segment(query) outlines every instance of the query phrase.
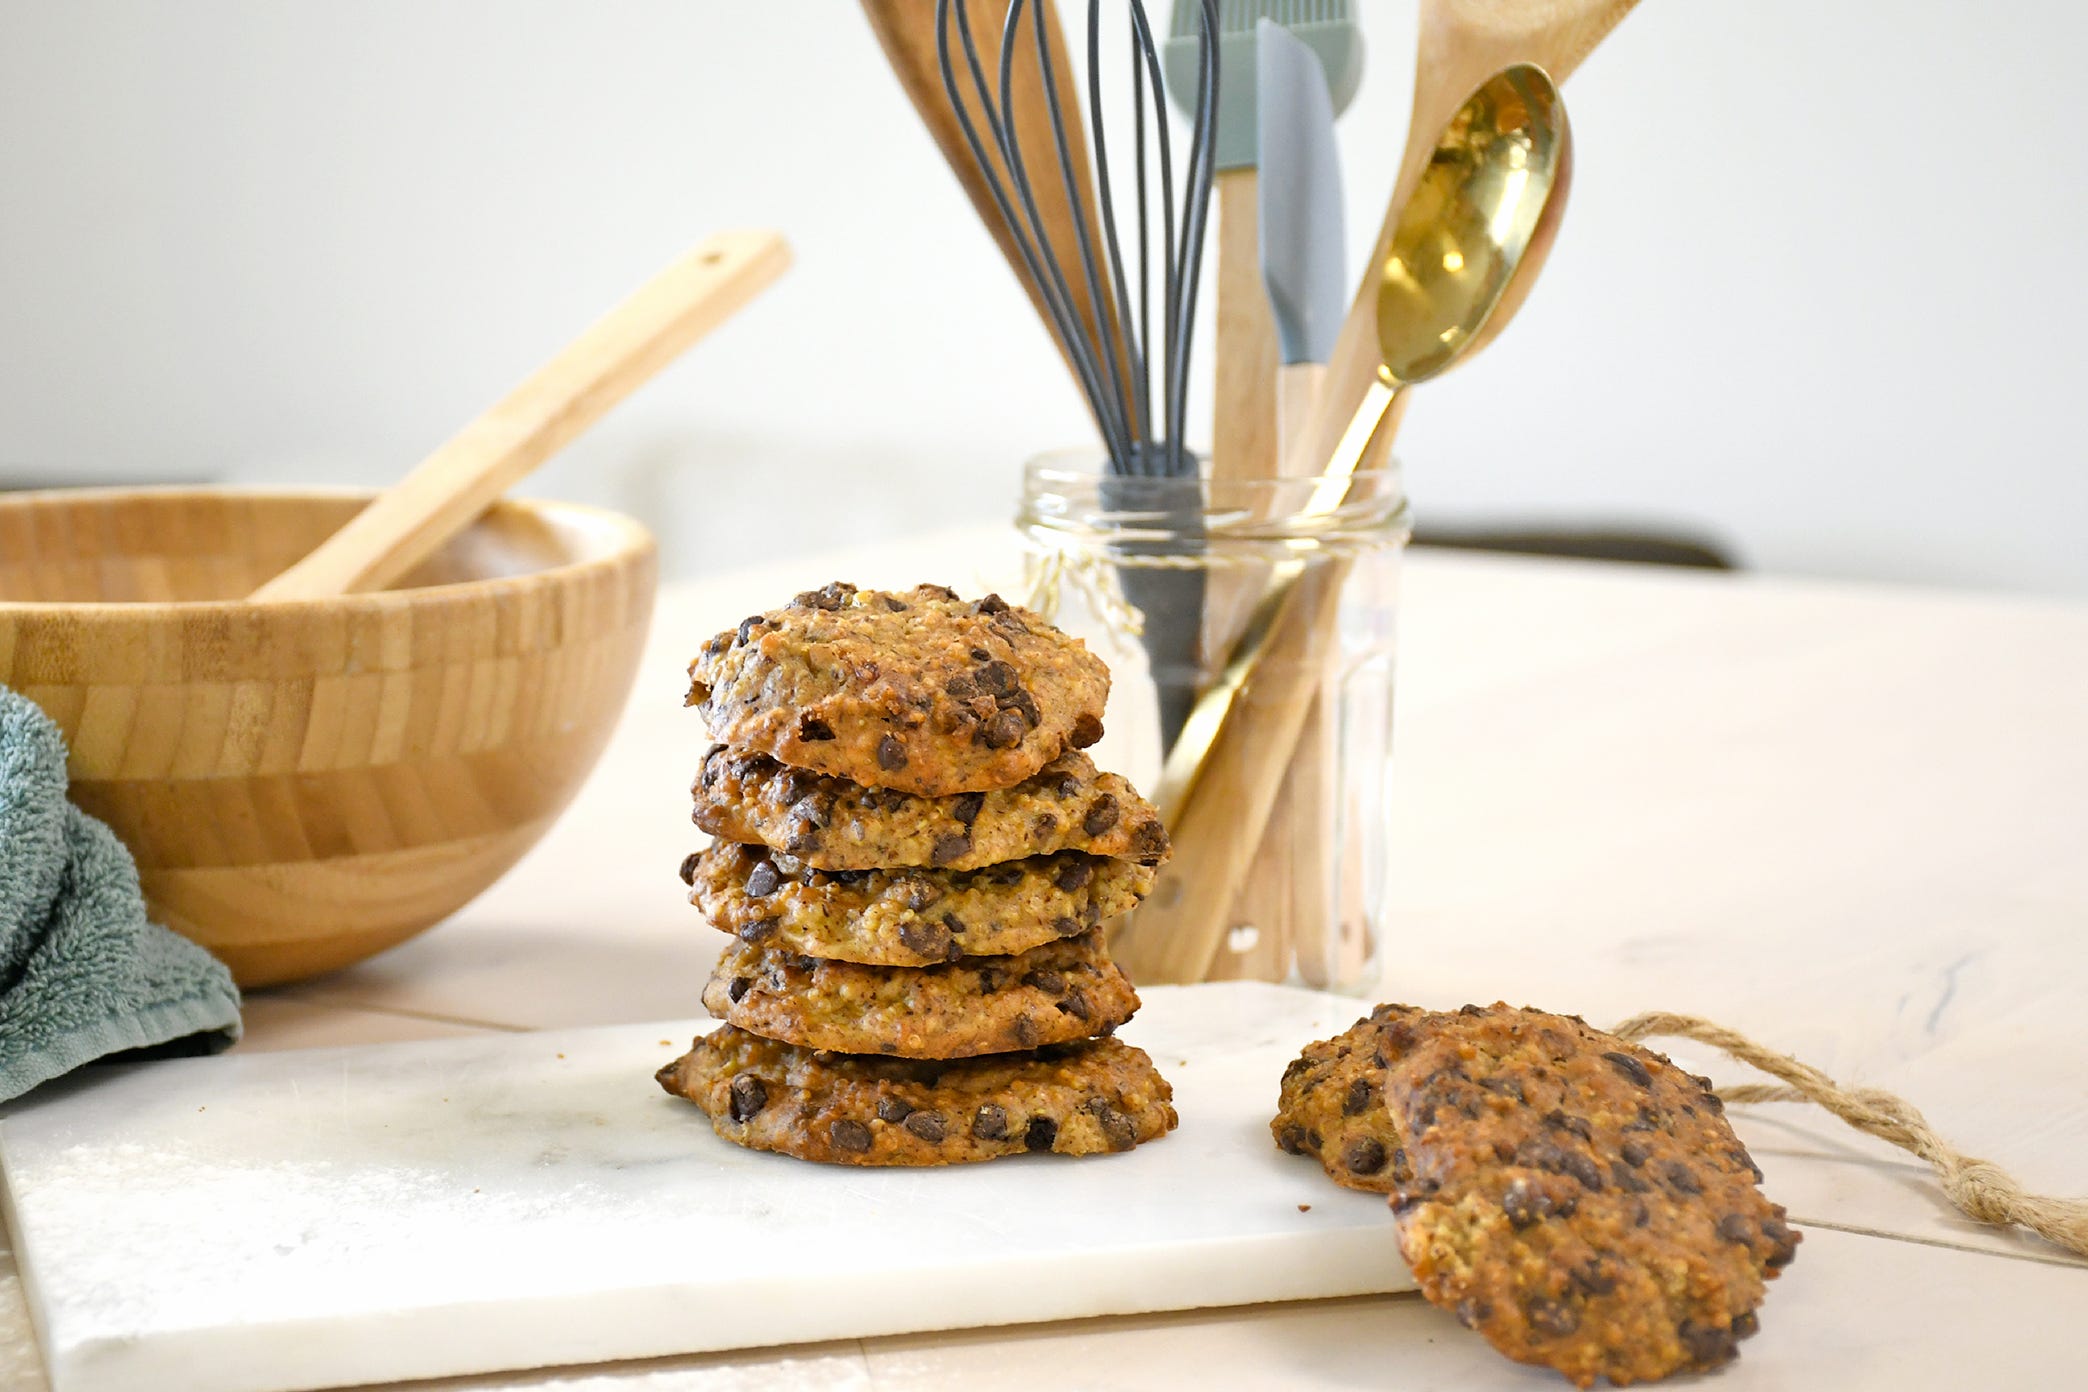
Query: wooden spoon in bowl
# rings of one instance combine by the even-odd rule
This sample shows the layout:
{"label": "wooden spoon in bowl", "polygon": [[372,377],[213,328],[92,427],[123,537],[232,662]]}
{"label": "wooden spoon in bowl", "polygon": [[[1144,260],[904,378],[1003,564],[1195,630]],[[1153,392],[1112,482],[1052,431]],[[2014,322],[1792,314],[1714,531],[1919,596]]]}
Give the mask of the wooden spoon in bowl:
{"label": "wooden spoon in bowl", "polygon": [[498,497],[775,280],[790,264],[790,250],[779,232],[754,230],[720,233],[690,250],[604,316],[484,414],[470,423],[309,554],[250,594],[252,602],[311,600],[382,589],[404,575],[476,519]]}

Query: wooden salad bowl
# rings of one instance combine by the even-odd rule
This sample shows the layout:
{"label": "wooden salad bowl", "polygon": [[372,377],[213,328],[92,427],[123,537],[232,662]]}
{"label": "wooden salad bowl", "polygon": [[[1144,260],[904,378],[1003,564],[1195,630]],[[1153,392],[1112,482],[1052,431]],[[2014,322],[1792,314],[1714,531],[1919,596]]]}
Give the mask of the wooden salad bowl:
{"label": "wooden salad bowl", "polygon": [[392,590],[316,601],[254,603],[241,599],[347,522],[369,493],[168,489],[0,493],[0,679],[47,710],[68,739],[73,800],[112,826],[134,854],[151,916],[210,948],[247,987],[300,979],[349,965],[430,927],[484,891],[546,831],[590,771],[626,703],[646,635],[656,580],[656,547],[641,525],[608,512],[562,503],[501,501]]}

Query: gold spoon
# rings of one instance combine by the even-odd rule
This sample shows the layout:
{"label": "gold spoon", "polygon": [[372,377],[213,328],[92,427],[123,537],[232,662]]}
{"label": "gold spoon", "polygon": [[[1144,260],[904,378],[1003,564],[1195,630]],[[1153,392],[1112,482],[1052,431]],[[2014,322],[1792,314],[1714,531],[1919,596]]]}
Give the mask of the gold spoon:
{"label": "gold spoon", "polygon": [[[1352,476],[1401,390],[1436,377],[1475,353],[1499,333],[1526,297],[1557,234],[1570,181],[1570,131],[1558,90],[1541,68],[1517,64],[1501,71],[1471,94],[1449,123],[1397,224],[1388,253],[1380,264],[1376,309],[1380,359],[1375,377],[1302,512],[1307,515],[1331,514],[1345,502]],[[1192,790],[1230,711],[1306,565],[1304,557],[1279,562],[1219,677],[1200,697],[1164,765],[1156,803],[1170,826]]]}
{"label": "gold spoon", "polygon": [[[1345,504],[1353,477],[1403,388],[1439,375],[1477,350],[1502,328],[1525,297],[1556,235],[1570,177],[1569,131],[1557,88],[1540,68],[1521,64],[1503,70],[1472,93],[1447,126],[1380,262],[1376,300],[1379,368],[1302,513],[1329,516]],[[1331,628],[1340,581],[1327,565],[1308,575],[1306,554],[1277,562],[1218,679],[1201,694],[1163,767],[1154,795],[1178,852],[1111,948],[1137,980],[1202,981],[1224,940],[1229,911],[1252,865],[1301,728],[1319,696],[1320,663],[1313,657]],[[1252,730],[1231,719],[1249,681],[1254,684]]]}

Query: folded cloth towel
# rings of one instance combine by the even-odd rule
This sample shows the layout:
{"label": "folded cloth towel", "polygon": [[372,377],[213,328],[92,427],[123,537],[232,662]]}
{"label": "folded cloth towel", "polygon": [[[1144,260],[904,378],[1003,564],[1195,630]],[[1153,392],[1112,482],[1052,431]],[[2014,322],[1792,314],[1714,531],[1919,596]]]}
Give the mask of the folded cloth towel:
{"label": "folded cloth towel", "polygon": [[111,829],[67,802],[66,749],[60,732],[33,702],[0,686],[0,1101],[101,1057],[185,1041],[181,1052],[210,1052],[230,1045],[240,1037],[239,995],[228,970],[203,948],[146,919],[135,863]]}

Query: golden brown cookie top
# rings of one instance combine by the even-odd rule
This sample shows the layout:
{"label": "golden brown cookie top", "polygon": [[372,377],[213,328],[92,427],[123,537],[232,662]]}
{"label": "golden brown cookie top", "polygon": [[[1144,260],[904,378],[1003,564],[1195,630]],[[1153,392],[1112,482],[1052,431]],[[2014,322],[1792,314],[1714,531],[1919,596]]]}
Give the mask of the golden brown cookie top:
{"label": "golden brown cookie top", "polygon": [[1110,676],[1099,658],[1037,615],[991,595],[969,603],[944,587],[924,585],[903,593],[868,591],[837,581],[714,636],[691,665],[688,704],[699,706],[714,737],[736,748],[766,753],[785,765],[840,777],[864,786],[935,796],[1004,788],[1021,782],[1068,748],[1086,747],[1100,738]]}
{"label": "golden brown cookie top", "polygon": [[1603,1375],[1620,1384],[1717,1366],[1736,1355],[1736,1340],[1754,1332],[1765,1283],[1792,1259],[1798,1237],[1757,1187],[1760,1173],[1730,1127],[1707,1080],[1685,1073],[1663,1056],[1592,1028],[1579,1019],[1497,1004],[1453,1013],[1401,1012],[1384,1022],[1386,1106],[1403,1139],[1407,1165],[1394,1175],[1393,1203],[1402,1248],[1427,1299],[1453,1312],[1512,1359],[1556,1368],[1584,1388]]}
{"label": "golden brown cookie top", "polygon": [[914,866],[961,870],[1070,849],[1158,865],[1170,853],[1169,837],[1156,811],[1120,775],[1098,772],[1086,754],[1071,749],[1014,787],[940,797],[925,797],[786,767],[770,757],[716,745],[706,755],[693,790],[695,825],[722,840],[770,846],[814,868],[833,871]]}

